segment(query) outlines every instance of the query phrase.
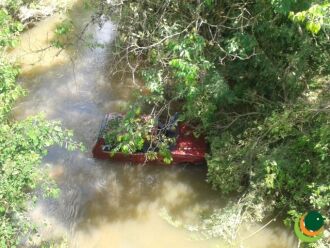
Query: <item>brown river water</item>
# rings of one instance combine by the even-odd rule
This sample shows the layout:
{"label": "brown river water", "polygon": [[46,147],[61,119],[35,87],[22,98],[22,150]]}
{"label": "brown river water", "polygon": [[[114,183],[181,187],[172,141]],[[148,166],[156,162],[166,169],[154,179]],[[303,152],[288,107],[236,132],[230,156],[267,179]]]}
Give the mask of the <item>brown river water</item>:
{"label": "brown river water", "polygon": [[[56,199],[40,199],[31,212],[31,216],[40,229],[41,237],[35,238],[34,242],[66,236],[70,247],[94,248],[141,248],[226,247],[222,239],[198,240],[193,238],[193,233],[170,224],[164,217],[165,210],[177,220],[187,224],[197,223],[202,215],[226,203],[206,182],[206,168],[189,166],[170,167],[166,166],[140,166],[95,160],[91,156],[91,148],[96,138],[101,120],[105,113],[113,111],[122,111],[128,103],[132,89],[128,80],[110,79],[108,73],[111,43],[116,35],[115,26],[107,21],[101,29],[97,26],[91,26],[88,30],[99,43],[104,43],[106,48],[87,49],[83,48],[60,52],[55,49],[40,50],[49,45],[55,25],[65,18],[64,14],[57,14],[42,21],[29,31],[23,34],[20,46],[10,54],[22,67],[22,74],[19,81],[30,93],[18,103],[13,113],[15,119],[22,119],[29,115],[44,112],[48,120],[60,120],[66,128],[74,130],[76,138],[87,147],[87,152],[69,152],[62,148],[54,147],[49,149],[49,154],[44,158],[43,167],[50,169],[50,176],[56,180],[61,190],[60,196]],[[297,247],[296,240],[291,232],[286,231],[276,224],[271,224],[243,242],[244,247],[259,248],[272,248]],[[78,27],[82,28],[89,20],[89,13],[78,4],[74,4],[70,16]],[[239,239],[243,239],[260,228],[260,226],[254,226],[239,235]]]}

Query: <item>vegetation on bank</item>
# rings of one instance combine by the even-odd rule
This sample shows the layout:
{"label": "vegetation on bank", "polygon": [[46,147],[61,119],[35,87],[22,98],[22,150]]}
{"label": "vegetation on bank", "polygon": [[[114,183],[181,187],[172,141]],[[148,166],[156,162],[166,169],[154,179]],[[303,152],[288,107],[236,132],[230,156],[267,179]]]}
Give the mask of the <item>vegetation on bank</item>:
{"label": "vegetation on bank", "polygon": [[10,113],[16,100],[26,92],[16,83],[16,79],[19,73],[19,68],[15,65],[8,63],[6,59],[5,51],[17,45],[19,33],[23,31],[23,25],[18,19],[17,15],[19,7],[32,1],[5,1],[0,10],[0,119],[0,247],[6,248],[21,245],[23,240],[29,238],[31,234],[35,231],[25,214],[29,203],[33,203],[35,199],[34,190],[40,187],[46,196],[53,196],[57,191],[55,185],[39,167],[42,158],[47,152],[46,147],[56,144],[64,146],[70,149],[80,148],[80,144],[75,143],[72,137],[72,132],[62,128],[59,122],[52,122],[48,121],[41,115],[33,116],[21,121],[15,121],[10,117]]}
{"label": "vegetation on bank", "polygon": [[[198,132],[206,135],[211,147],[208,159],[208,181],[223,194],[237,194],[237,200],[228,205],[228,211],[215,212],[200,229],[211,236],[224,236],[232,241],[236,238],[228,228],[234,216],[239,218],[238,224],[245,221],[260,221],[276,216],[282,217],[287,225],[292,227],[293,219],[307,211],[315,208],[328,218],[330,209],[330,147],[330,94],[330,62],[330,2],[324,1],[267,0],[263,1],[237,0],[233,1],[195,0],[185,1],[159,0],[137,1],[108,1],[98,0],[98,12],[118,22],[118,38],[115,44],[115,53],[113,73],[121,73],[124,64],[138,90],[136,100],[122,126],[126,134],[121,146],[130,150],[142,146],[140,136],[130,130],[141,122],[135,121],[140,110],[156,117],[166,117],[179,110],[184,119],[197,127]],[[324,239],[319,247],[329,246],[329,242]]]}

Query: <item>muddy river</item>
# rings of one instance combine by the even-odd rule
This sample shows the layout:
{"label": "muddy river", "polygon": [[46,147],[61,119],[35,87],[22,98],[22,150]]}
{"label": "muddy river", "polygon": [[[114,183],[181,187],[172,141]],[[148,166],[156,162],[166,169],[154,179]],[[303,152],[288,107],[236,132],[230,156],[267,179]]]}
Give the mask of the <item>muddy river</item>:
{"label": "muddy river", "polygon": [[[52,147],[43,162],[43,167],[50,168],[50,176],[55,179],[61,190],[60,196],[56,199],[40,199],[30,214],[39,227],[41,235],[40,239],[52,239],[66,235],[70,247],[93,248],[111,247],[116,248],[141,248],[226,247],[222,239],[196,240],[190,231],[171,225],[163,215],[168,212],[176,221],[188,224],[197,223],[202,215],[217,207],[224,205],[225,201],[206,183],[206,168],[185,166],[172,167],[164,166],[140,166],[95,160],[91,156],[91,148],[96,138],[101,120],[105,113],[113,111],[122,111],[128,104],[132,87],[128,79],[110,79],[108,74],[111,55],[111,43],[116,35],[116,26],[107,21],[100,29],[97,25],[90,25],[87,32],[93,35],[97,42],[104,44],[104,48],[90,49],[82,46],[61,51],[57,49],[42,49],[48,47],[56,24],[62,21],[66,16],[62,14],[57,14],[42,21],[29,31],[23,34],[20,46],[11,54],[22,67],[22,74],[19,81],[28,91],[28,95],[19,102],[12,113],[17,120],[43,111],[49,120],[60,120],[66,128],[74,130],[76,138],[86,146],[87,152],[69,152],[62,148]],[[243,242],[244,247],[263,248],[297,247],[295,236],[275,224],[268,226]],[[79,4],[74,4],[72,11],[68,14],[78,28],[82,28],[89,20],[90,14]],[[241,233],[239,238],[244,239],[261,226],[255,226]]]}

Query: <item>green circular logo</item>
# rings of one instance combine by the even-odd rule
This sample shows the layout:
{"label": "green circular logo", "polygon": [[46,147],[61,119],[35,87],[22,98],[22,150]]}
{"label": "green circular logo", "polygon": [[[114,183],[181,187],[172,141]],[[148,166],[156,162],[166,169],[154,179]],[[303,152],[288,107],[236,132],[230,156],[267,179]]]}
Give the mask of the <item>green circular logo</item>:
{"label": "green circular logo", "polygon": [[324,219],[322,215],[319,212],[315,211],[311,211],[307,213],[306,213],[299,218],[297,218],[295,222],[294,229],[296,236],[303,242],[308,242],[306,243],[315,242],[321,238],[322,238],[324,229]]}
{"label": "green circular logo", "polygon": [[309,212],[308,212],[304,219],[304,222],[307,229],[311,231],[315,231],[320,229],[324,224],[324,219],[322,215],[319,212],[315,211],[311,211]]}

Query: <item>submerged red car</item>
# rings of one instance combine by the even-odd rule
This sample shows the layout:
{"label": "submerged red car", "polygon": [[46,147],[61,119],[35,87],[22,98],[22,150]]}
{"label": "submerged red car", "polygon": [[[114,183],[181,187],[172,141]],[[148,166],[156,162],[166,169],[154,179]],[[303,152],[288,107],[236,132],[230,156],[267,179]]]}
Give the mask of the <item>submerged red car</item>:
{"label": "submerged red car", "polygon": [[[205,138],[201,136],[197,138],[193,135],[193,129],[188,124],[179,122],[176,127],[175,136],[175,143],[171,147],[172,164],[200,164],[205,163],[205,156],[207,149],[207,145],[205,141]],[[163,159],[159,154],[155,160],[149,161],[146,160],[146,152],[142,151],[137,152],[132,154],[128,154],[120,152],[115,152],[113,155],[110,151],[109,145],[106,144],[105,139],[105,128],[111,128],[111,124],[109,127],[109,121],[122,115],[115,113],[110,113],[105,116],[102,122],[99,134],[96,143],[93,148],[92,152],[94,158],[98,159],[119,161],[123,161],[135,163],[141,163],[164,164]]]}

